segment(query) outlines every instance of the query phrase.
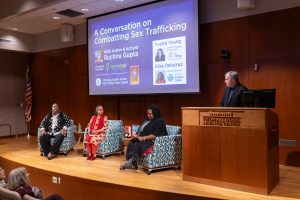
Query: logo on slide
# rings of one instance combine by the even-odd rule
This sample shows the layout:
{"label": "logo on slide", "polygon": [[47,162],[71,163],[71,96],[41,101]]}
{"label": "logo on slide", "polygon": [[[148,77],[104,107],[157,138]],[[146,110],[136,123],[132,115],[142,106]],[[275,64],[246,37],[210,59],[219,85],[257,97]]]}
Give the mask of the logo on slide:
{"label": "logo on slide", "polygon": [[170,80],[170,82],[173,81],[173,77],[174,78],[172,74],[168,74],[167,78],[169,82]]}
{"label": "logo on slide", "polygon": [[96,81],[96,86],[100,86],[102,82],[100,78],[97,78]]}
{"label": "logo on slide", "polygon": [[183,54],[182,56],[181,52],[170,52],[168,55],[169,59],[172,60],[181,60],[183,58]]}

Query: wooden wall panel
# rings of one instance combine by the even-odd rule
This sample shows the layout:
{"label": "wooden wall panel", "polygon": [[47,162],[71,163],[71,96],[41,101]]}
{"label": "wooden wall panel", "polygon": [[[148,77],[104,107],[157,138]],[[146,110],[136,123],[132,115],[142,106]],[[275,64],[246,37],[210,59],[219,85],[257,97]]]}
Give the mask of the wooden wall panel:
{"label": "wooden wall panel", "polygon": [[142,123],[146,116],[145,97],[140,95],[132,95],[134,96],[129,95],[127,96],[120,96],[119,99],[120,119],[122,119],[125,125],[138,124]]}
{"label": "wooden wall panel", "polygon": [[[248,18],[239,18],[237,19],[227,20],[213,23],[205,24],[201,25],[200,29],[201,29],[200,37],[201,53],[205,56],[201,56],[201,64],[214,64],[218,63],[218,64],[222,63],[222,59],[220,59],[221,49],[228,48],[231,53],[231,57],[230,62],[239,62],[247,60],[248,52]],[[204,46],[206,48],[201,48]]]}
{"label": "wooden wall panel", "polygon": [[[218,106],[224,89],[224,73],[229,70],[235,70],[239,72],[241,82],[250,88],[277,88],[277,106],[275,110],[279,117],[280,138],[300,140],[298,132],[297,121],[300,112],[296,108],[300,101],[298,83],[300,60],[300,7],[290,9],[235,19],[205,24],[200,25],[200,66],[201,94],[149,95],[105,96],[88,96],[87,52],[85,45],[33,54],[32,69],[34,97],[32,131],[36,130],[43,116],[50,111],[51,104],[56,100],[61,106],[62,110],[68,113],[77,123],[86,124],[93,112],[96,105],[102,103],[110,119],[122,119],[126,125],[140,123],[145,116],[146,108],[152,104],[160,105],[162,114],[167,124],[181,125],[181,107],[198,106]],[[288,164],[300,166],[300,146],[294,147],[280,147],[280,164],[286,164],[291,154],[293,159]],[[223,61],[220,57],[221,48],[228,48],[231,53],[231,60]],[[260,71],[254,71],[254,64],[258,64]]]}
{"label": "wooden wall panel", "polygon": [[269,13],[262,14],[249,17],[249,59],[270,59],[285,58],[297,56],[300,56],[300,48],[299,50],[300,40],[299,36],[300,32],[299,19],[300,7],[296,8],[285,10]]}
{"label": "wooden wall panel", "polygon": [[68,104],[70,108],[68,114],[74,118],[77,123],[81,123],[82,127],[86,125],[89,120],[91,114],[93,113],[95,105],[91,105],[89,101],[88,94],[88,73],[86,67],[82,67],[87,65],[87,58],[84,53],[86,50],[86,46],[81,46],[74,48],[68,48],[69,51],[66,53],[66,57],[65,59],[66,65],[70,68],[69,73],[69,91],[66,91],[71,98],[69,104]]}
{"label": "wooden wall panel", "polygon": [[44,53],[40,53],[37,57],[36,53],[33,57],[32,65],[31,70],[32,80],[33,98],[32,119],[31,128],[31,132],[36,132],[36,128],[38,127],[41,120],[44,115],[48,112],[50,107],[49,106],[50,103],[48,98],[50,85],[48,84],[49,80],[48,75],[49,77],[49,69],[47,66],[48,61],[49,63],[50,58]]}

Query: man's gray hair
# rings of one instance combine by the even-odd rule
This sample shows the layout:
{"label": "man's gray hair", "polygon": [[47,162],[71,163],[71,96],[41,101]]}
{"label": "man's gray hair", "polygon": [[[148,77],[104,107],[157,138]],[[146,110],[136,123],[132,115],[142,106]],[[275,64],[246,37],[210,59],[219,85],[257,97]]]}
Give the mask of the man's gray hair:
{"label": "man's gray hair", "polygon": [[225,77],[228,73],[231,78],[232,79],[236,81],[237,83],[238,79],[238,72],[234,71],[229,71],[224,74]]}

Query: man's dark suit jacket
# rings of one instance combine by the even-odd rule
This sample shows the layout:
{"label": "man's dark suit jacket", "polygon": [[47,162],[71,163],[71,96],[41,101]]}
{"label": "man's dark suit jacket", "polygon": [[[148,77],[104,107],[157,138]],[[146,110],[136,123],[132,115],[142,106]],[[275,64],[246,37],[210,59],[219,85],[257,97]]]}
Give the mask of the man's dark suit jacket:
{"label": "man's dark suit jacket", "polygon": [[[242,103],[241,102],[241,97],[240,95],[242,90],[247,90],[247,88],[241,84],[239,82],[234,88],[226,87],[224,90],[223,98],[222,99],[220,103],[220,106],[225,107],[243,107]],[[229,94],[230,96],[230,90],[232,90],[232,94],[230,98]]]}

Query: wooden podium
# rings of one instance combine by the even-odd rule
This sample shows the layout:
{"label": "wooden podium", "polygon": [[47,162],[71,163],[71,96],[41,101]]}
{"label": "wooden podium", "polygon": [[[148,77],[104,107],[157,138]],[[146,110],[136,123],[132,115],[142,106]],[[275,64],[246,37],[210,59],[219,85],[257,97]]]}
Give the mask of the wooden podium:
{"label": "wooden podium", "polygon": [[269,109],[263,108],[233,108],[211,107],[182,107],[182,114],[183,140],[183,179],[189,181],[197,182],[210,185],[263,194],[268,194],[279,183],[279,157],[278,118],[276,114]]}

